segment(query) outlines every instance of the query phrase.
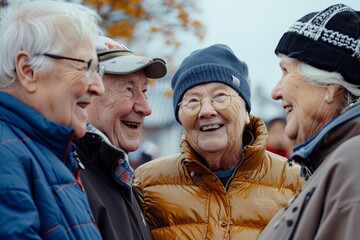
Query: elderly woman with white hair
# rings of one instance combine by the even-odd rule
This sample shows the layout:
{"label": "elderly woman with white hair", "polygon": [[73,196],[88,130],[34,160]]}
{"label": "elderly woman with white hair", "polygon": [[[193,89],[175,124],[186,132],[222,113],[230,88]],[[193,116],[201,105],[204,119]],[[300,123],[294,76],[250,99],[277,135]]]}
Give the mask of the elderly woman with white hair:
{"label": "elderly woman with white hair", "polygon": [[299,145],[294,148],[294,155],[289,159],[301,163],[303,176],[308,180],[306,185],[294,200],[272,220],[260,235],[259,239],[297,239],[302,240],[319,239],[358,239],[360,235],[359,223],[360,219],[360,150],[359,146],[360,138],[360,13],[343,4],[337,4],[327,8],[323,11],[311,13],[298,20],[282,37],[275,51],[280,58],[280,66],[282,70],[282,77],[273,90],[272,97],[277,100],[281,100],[287,115],[286,135],[290,138],[297,141]]}

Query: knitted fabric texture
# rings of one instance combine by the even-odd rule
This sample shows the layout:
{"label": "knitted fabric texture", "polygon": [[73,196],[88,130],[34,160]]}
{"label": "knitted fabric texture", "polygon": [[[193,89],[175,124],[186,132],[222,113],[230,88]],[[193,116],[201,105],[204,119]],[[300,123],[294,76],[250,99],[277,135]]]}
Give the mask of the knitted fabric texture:
{"label": "knitted fabric texture", "polygon": [[331,6],[320,12],[316,12],[308,14],[295,22],[285,34],[281,38],[275,50],[275,54],[282,54],[308,64],[314,67],[330,72],[337,72],[341,74],[347,82],[360,86],[360,13],[345,5],[341,4],[337,4]]}
{"label": "knitted fabric texture", "polygon": [[236,90],[245,102],[246,108],[249,113],[251,109],[250,96],[251,98],[250,87],[248,81],[248,68],[245,62],[239,60],[228,46],[221,44],[217,44],[195,51],[185,58],[178,69],[175,73],[172,79],[171,84],[173,91],[173,107],[176,119],[180,123],[178,115],[179,106],[178,105],[186,91],[195,86],[202,84],[214,82],[221,82],[231,87]]}

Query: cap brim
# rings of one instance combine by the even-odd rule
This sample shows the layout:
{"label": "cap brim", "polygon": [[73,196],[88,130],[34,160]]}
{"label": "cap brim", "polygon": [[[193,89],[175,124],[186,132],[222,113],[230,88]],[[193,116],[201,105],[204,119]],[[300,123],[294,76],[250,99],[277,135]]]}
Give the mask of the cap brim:
{"label": "cap brim", "polygon": [[107,60],[101,61],[101,64],[105,65],[106,69],[105,72],[111,74],[124,74],[122,75],[128,74],[144,69],[145,75],[149,78],[160,78],[166,76],[167,70],[165,63],[162,59],[153,59],[145,57],[133,55],[120,55]]}

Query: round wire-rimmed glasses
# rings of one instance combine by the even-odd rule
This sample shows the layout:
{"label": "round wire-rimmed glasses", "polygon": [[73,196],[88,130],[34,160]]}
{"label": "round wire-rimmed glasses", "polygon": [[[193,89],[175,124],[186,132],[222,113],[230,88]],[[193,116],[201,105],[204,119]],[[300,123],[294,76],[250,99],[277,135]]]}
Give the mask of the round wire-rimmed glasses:
{"label": "round wire-rimmed glasses", "polygon": [[184,98],[178,105],[186,115],[194,115],[198,114],[202,106],[202,101],[206,99],[207,99],[212,106],[217,110],[221,110],[225,109],[230,106],[232,100],[232,96],[236,95],[235,94],[221,93],[212,97],[208,96],[200,98],[195,96],[189,97]]}

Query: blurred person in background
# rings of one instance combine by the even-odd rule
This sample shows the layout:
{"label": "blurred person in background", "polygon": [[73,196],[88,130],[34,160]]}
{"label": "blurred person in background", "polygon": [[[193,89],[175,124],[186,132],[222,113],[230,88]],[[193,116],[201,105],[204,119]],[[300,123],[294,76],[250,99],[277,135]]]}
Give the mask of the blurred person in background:
{"label": "blurred person in background", "polygon": [[300,169],[297,165],[289,166],[286,159],[280,156],[266,151],[267,133],[264,122],[260,118],[249,115],[251,108],[248,69],[246,63],[239,60],[228,46],[221,44],[217,44],[195,51],[182,62],[172,79],[174,113],[177,121],[183,125],[184,132],[181,142],[181,153],[150,161],[138,167],[135,172],[134,186],[141,196],[143,209],[154,239],[255,239],[259,233],[279,210],[297,193],[301,186]]}
{"label": "blurred person in background", "polygon": [[286,119],[281,117],[275,117],[267,122],[268,138],[266,149],[267,150],[287,158],[291,155],[293,145],[291,140],[286,136],[285,129],[286,123]]}
{"label": "blurred person in background", "polygon": [[360,12],[342,4],[335,4],[322,11],[310,13],[296,21],[282,37],[275,50],[280,59],[280,65],[283,75],[272,91],[272,97],[277,100],[281,100],[287,115],[286,133],[289,138],[298,141],[291,159],[303,165],[303,174],[308,180],[305,186],[292,202],[274,218],[264,230],[259,239],[269,240],[288,239],[309,240],[316,239],[320,240],[335,239],[359,239],[360,233],[359,223],[360,219],[360,149],[359,145],[360,141]]}
{"label": "blurred person in background", "polygon": [[0,239],[102,239],[94,220],[87,197],[80,181],[78,164],[73,155],[76,146],[71,142],[75,138],[81,138],[86,132],[87,113],[85,108],[91,103],[94,97],[104,94],[104,88],[101,78],[104,69],[99,67],[94,42],[95,37],[99,32],[98,24],[99,16],[93,11],[81,5],[66,2],[14,0],[5,8],[1,9],[0,22],[0,171]]}
{"label": "blurred person in background", "polygon": [[89,122],[84,138],[76,142],[78,157],[84,165],[82,173],[82,180],[88,195],[91,207],[103,239],[110,240],[145,240],[152,238],[147,224],[143,216],[136,194],[132,188],[133,171],[129,163],[127,154],[139,148],[140,144],[142,127],[145,117],[151,114],[152,110],[148,103],[147,95],[148,83],[148,78],[160,78],[166,75],[167,71],[165,62],[161,59],[136,55],[120,43],[101,35],[96,42],[97,53],[100,63],[106,67],[106,71],[103,80],[105,87],[105,94],[95,99],[92,105],[87,108],[89,115]]}

